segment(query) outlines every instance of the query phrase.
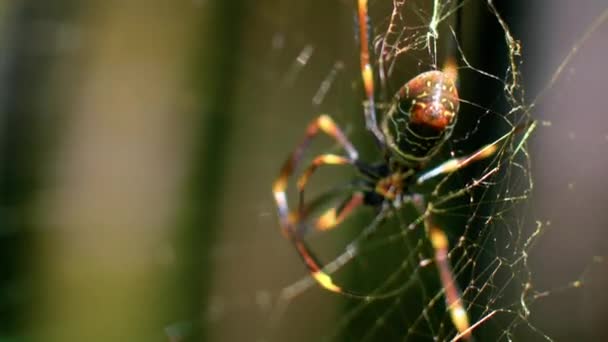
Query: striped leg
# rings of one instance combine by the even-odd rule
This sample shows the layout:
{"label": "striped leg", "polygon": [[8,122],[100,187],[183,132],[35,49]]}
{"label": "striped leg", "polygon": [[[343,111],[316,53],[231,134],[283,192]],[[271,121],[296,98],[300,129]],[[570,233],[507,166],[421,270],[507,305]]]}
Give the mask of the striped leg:
{"label": "striped leg", "polygon": [[432,224],[428,218],[425,221],[425,226],[434,250],[434,260],[439,273],[440,278],[444,291],[446,306],[450,314],[451,319],[459,334],[466,339],[470,339],[471,335],[469,329],[470,327],[468,315],[461,300],[461,292],[456,281],[448,259],[449,243],[447,237],[441,228]]}
{"label": "striped leg", "polygon": [[312,229],[319,231],[331,230],[339,224],[355,209],[364,203],[364,194],[358,191],[353,193],[344,201],[340,205],[328,209],[317,217],[311,225],[308,215],[319,203],[305,204],[304,195],[304,191],[309,179],[318,168],[324,165],[343,165],[352,164],[352,161],[348,158],[331,154],[324,154],[316,157],[300,176],[297,182],[297,186],[299,194],[299,202],[298,211],[290,213],[290,220],[297,228],[296,233],[301,238],[305,237]]}
{"label": "striped leg", "polygon": [[[314,256],[296,229],[297,224],[303,219],[302,203],[298,213],[290,215],[286,194],[286,190],[289,178],[297,168],[302,159],[303,154],[313,138],[321,131],[333,138],[347,151],[348,157],[332,155],[324,155],[317,157],[301,176],[298,182],[301,197],[303,197],[303,191],[308,179],[319,166],[324,165],[354,164],[358,158],[358,153],[350,142],[329,116],[321,115],[309,125],[304,139],[287,159],[273,185],[273,193],[277,205],[280,222],[283,233],[293,244],[313,277],[322,287],[333,292],[349,294],[333,283],[331,277],[321,269],[321,264]],[[322,229],[329,229],[335,226],[340,222],[355,208],[363,203],[362,195],[354,194],[341,210],[330,209],[320,216],[315,225]]]}
{"label": "striped leg", "polygon": [[370,60],[369,46],[370,42],[368,23],[369,19],[368,12],[367,0],[358,0],[358,22],[359,30],[360,52],[360,60],[361,72],[367,100],[367,108],[365,108],[365,115],[366,127],[376,138],[379,143],[383,145],[384,143],[384,137],[378,127],[375,110],[374,89],[374,75]]}
{"label": "striped leg", "polygon": [[439,175],[451,173],[467,166],[477,161],[485,159],[495,154],[501,145],[505,143],[508,139],[515,135],[523,132],[524,136],[522,140],[519,144],[518,149],[523,144],[531,132],[536,128],[536,121],[529,121],[516,126],[509,132],[492,143],[485,146],[467,156],[450,159],[434,168],[418,176],[417,183],[420,184]]}
{"label": "striped leg", "polygon": [[346,157],[330,154],[325,154],[316,157],[311,163],[304,171],[298,179],[297,184],[298,191],[299,195],[299,213],[302,213],[303,209],[304,201],[304,190],[309,179],[312,175],[320,166],[325,165],[343,165],[352,164],[354,161]]}
{"label": "striped leg", "polygon": [[327,231],[332,229],[341,223],[357,208],[364,204],[364,194],[360,192],[355,192],[342,201],[340,205],[329,208],[319,215],[314,219],[309,219],[309,214],[313,206],[307,204],[304,210],[297,212],[292,212],[290,215],[290,221],[296,228],[295,232],[299,238],[303,238],[313,231]]}
{"label": "striped leg", "polygon": [[[289,236],[295,247],[308,269],[313,279],[322,287],[329,291],[343,294],[355,297],[362,297],[364,296],[343,289],[334,283],[331,276],[322,269],[322,263],[316,258],[302,238],[308,232],[299,230],[298,232]],[[356,191],[344,204],[338,207],[334,207],[329,209],[319,216],[314,222],[313,227],[317,230],[329,230],[335,227],[340,223],[357,208],[363,204],[364,195]],[[303,220],[299,222],[306,221],[304,216],[299,218]],[[306,227],[308,226],[305,222],[301,226]]]}
{"label": "striped leg", "polygon": [[411,202],[419,212],[425,216],[424,222],[425,230],[433,248],[434,252],[434,262],[438,271],[441,283],[444,290],[444,294],[446,302],[446,306],[450,314],[451,319],[458,332],[458,336],[467,340],[471,339],[469,318],[461,298],[461,292],[455,279],[448,256],[449,250],[449,241],[443,230],[432,222],[431,217],[433,209],[432,204],[427,204],[425,209],[424,201],[420,200]]}
{"label": "striped leg", "polygon": [[329,116],[322,115],[309,124],[305,136],[303,140],[290,155],[282,166],[280,173],[278,177],[273,184],[273,193],[278,208],[281,225],[284,230],[290,228],[289,213],[285,191],[287,187],[289,177],[291,176],[301,161],[305,151],[314,137],[321,131],[333,138],[347,151],[350,160],[356,161],[358,158],[358,154],[356,150],[350,142]]}
{"label": "striped leg", "polygon": [[364,204],[364,197],[363,193],[355,192],[344,204],[337,208],[330,208],[325,212],[316,220],[314,225],[315,229],[323,231],[329,230],[333,228],[339,224],[358,207]]}
{"label": "striped leg", "polygon": [[465,167],[474,162],[485,159],[493,155],[498,150],[498,142],[488,145],[487,145],[470,155],[462,157],[450,159],[434,168],[425,172],[417,178],[417,183],[420,184],[439,175],[451,173]]}

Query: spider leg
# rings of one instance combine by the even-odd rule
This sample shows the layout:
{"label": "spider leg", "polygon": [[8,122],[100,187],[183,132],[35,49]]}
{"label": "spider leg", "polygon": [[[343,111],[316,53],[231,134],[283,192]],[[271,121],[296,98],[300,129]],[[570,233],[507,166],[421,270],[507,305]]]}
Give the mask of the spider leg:
{"label": "spider leg", "polygon": [[[423,202],[413,202],[420,213],[424,213],[425,217],[424,222],[426,231],[434,251],[434,260],[439,273],[440,279],[445,293],[446,305],[449,311],[451,319],[458,332],[458,338],[470,339],[472,327],[470,325],[468,315],[462,301],[461,292],[456,282],[448,257],[449,245],[449,241],[446,235],[442,229],[431,221],[431,214],[433,210],[431,202],[427,205],[425,211]],[[481,148],[470,155],[458,158],[453,158],[438,166],[424,173],[417,178],[417,183],[419,184],[438,175],[443,174],[450,173],[467,166],[473,162],[487,158],[496,153],[501,145],[508,139],[514,135],[524,131],[524,137],[516,148],[516,151],[520,148],[536,125],[536,121],[529,121],[516,126],[511,131],[492,143]]]}
{"label": "spider leg", "polygon": [[313,206],[308,204],[306,206],[301,212],[293,212],[291,217],[293,224],[297,226],[296,233],[300,238],[303,238],[313,231],[324,231],[331,230],[342,222],[358,207],[364,204],[364,194],[358,191],[351,194],[337,206],[327,209],[313,220],[308,219],[309,214]]}
{"label": "spider leg", "polygon": [[289,156],[282,167],[279,175],[273,184],[273,193],[278,208],[281,225],[284,230],[292,227],[289,221],[289,213],[285,191],[287,187],[288,179],[297,167],[301,160],[305,151],[314,137],[321,131],[333,138],[346,150],[351,160],[356,161],[358,158],[358,153],[350,141],[346,137],[329,116],[325,115],[321,115],[308,125],[304,139]]}
{"label": "spider leg", "polygon": [[365,115],[366,127],[375,137],[380,144],[384,146],[384,137],[378,127],[376,116],[374,94],[374,75],[372,67],[370,63],[369,42],[369,31],[368,24],[369,18],[367,0],[358,0],[358,22],[359,30],[360,52],[360,59],[361,73],[367,99],[367,103],[364,115]]}
{"label": "spider leg", "polygon": [[[330,154],[325,154],[316,157],[304,171],[298,179],[297,184],[299,195],[299,199],[300,203],[299,208],[299,212],[302,213],[304,200],[304,190],[308,181],[314,172],[322,165],[340,165],[353,164],[352,160],[346,157]],[[329,229],[340,222],[335,223],[331,222],[339,218],[335,215],[331,215],[332,211],[328,210],[325,214],[321,215],[320,219],[315,226],[320,229],[323,230]],[[361,194],[355,197],[361,204],[363,199]],[[335,208],[332,213],[336,213]]]}
{"label": "spider leg", "polygon": [[319,230],[329,230],[333,228],[344,220],[355,209],[363,204],[364,204],[364,194],[360,192],[355,192],[351,197],[346,203],[337,210],[334,208],[329,209],[318,218],[314,225],[315,228]]}
{"label": "spider leg", "polygon": [[492,156],[498,149],[499,142],[495,142],[495,143],[487,145],[467,156],[450,159],[434,168],[421,174],[417,179],[417,184],[421,184],[430,179],[442,174],[451,173],[467,166],[472,163]]}
{"label": "spider leg", "polygon": [[[355,209],[363,204],[364,204],[364,194],[361,192],[355,192],[340,206],[331,208],[322,213],[314,222],[313,227],[317,230],[324,231],[332,229],[339,224]],[[300,194],[300,201],[303,202],[304,187],[307,183],[298,181],[298,186]],[[306,173],[299,180],[305,179]],[[301,204],[299,208],[303,208]]]}
{"label": "spider leg", "polygon": [[444,291],[446,306],[450,314],[451,319],[458,332],[463,338],[468,339],[471,337],[470,332],[467,331],[470,327],[468,315],[462,301],[461,292],[456,281],[448,258],[449,244],[448,238],[442,229],[437,226],[432,224],[428,218],[425,221],[425,228],[429,237],[434,250],[434,260],[439,273],[440,278]]}
{"label": "spider leg", "polygon": [[516,126],[509,132],[490,144],[486,145],[469,155],[450,159],[434,168],[425,172],[417,177],[417,184],[420,184],[439,175],[451,173],[467,166],[474,162],[485,159],[495,154],[501,146],[503,144],[514,135],[520,133],[525,130],[524,137],[516,149],[517,150],[522,145],[529,135],[531,131],[535,129],[536,125],[536,121],[529,121]]}
{"label": "spider leg", "polygon": [[[308,269],[313,279],[322,287],[329,291],[343,294],[355,297],[364,297],[353,292],[344,290],[333,282],[332,278],[328,273],[323,270],[323,265],[314,255],[303,239],[304,232],[300,230],[288,237],[293,242],[295,247]],[[360,192],[355,192],[348,198],[344,204],[338,207],[334,207],[327,210],[314,221],[313,227],[318,230],[329,230],[335,227],[340,223],[357,208],[364,204],[364,194]],[[298,216],[298,221],[303,220],[305,217]]]}
{"label": "spider leg", "polygon": [[442,229],[431,221],[432,204],[428,204],[425,211],[423,200],[412,201],[414,206],[420,213],[424,213],[424,226],[434,251],[434,261],[437,268],[444,292],[446,302],[446,306],[450,314],[451,319],[458,332],[458,336],[468,340],[471,338],[469,318],[462,302],[461,292],[456,281],[448,258],[449,248],[449,241],[446,235]]}
{"label": "spider leg", "polygon": [[[293,244],[314,279],[324,288],[330,291],[354,296],[358,296],[342,289],[334,284],[330,276],[322,270],[321,264],[315,257],[297,231],[296,226],[303,218],[303,206],[301,203],[299,213],[290,214],[285,191],[290,177],[298,166],[306,149],[314,137],[321,131],[333,138],[347,151],[348,157],[332,155],[322,155],[316,158],[300,178],[298,183],[301,198],[308,178],[319,166],[329,164],[351,164],[356,166],[358,155],[357,151],[330,117],[326,115],[321,115],[308,126],[304,139],[289,156],[285,162],[278,177],[273,184],[273,193],[277,205],[280,222],[283,233]],[[320,216],[315,224],[328,230],[340,222],[355,208],[363,203],[362,195],[355,193],[347,203],[338,213],[330,209]]]}

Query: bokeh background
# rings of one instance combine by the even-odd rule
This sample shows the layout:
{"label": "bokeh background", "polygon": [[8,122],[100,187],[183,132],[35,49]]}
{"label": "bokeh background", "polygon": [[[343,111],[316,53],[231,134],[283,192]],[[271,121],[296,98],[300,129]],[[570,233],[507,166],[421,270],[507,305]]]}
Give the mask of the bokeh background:
{"label": "bokeh background", "polygon": [[[330,112],[365,150],[371,143],[362,133],[355,44],[352,1],[323,1],[268,0],[112,1],[0,1],[0,341],[166,341],[170,338],[215,341],[265,340],[276,294],[305,275],[300,261],[279,232],[269,187],[282,161],[302,134],[304,125],[320,111]],[[608,185],[604,178],[608,164],[608,116],[605,106],[608,45],[608,18],[583,42],[584,33],[607,7],[605,1],[501,1],[497,5],[522,43],[526,94],[532,99],[541,94],[532,116],[542,123],[529,142],[534,185],[527,212],[531,226],[540,221],[547,228],[529,255],[535,287],[548,290],[548,295],[535,302],[529,322],[556,341],[592,341],[608,339],[605,317],[608,313],[608,268],[601,258],[608,253]],[[341,307],[328,305],[324,294],[292,302],[296,308],[271,335],[274,340],[309,340],[342,316]],[[501,33],[484,27],[491,16],[474,11],[483,4],[464,16],[467,45],[479,43],[474,56],[482,66],[504,63],[505,53],[495,46]],[[310,100],[333,67],[342,75],[320,105]],[[554,84],[550,82],[553,73],[573,48],[579,50]],[[297,57],[308,48],[314,51],[310,63],[299,67]],[[571,283],[582,279],[582,288],[572,288]]]}

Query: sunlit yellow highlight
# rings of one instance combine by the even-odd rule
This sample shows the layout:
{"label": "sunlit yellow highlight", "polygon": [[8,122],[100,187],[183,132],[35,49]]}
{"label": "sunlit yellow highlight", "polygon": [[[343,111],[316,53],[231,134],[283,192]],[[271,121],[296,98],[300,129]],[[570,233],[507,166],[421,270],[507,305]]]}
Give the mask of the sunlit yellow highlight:
{"label": "sunlit yellow highlight", "polygon": [[297,187],[301,192],[308,181],[308,179],[315,170],[318,167],[323,164],[335,165],[348,164],[349,160],[341,156],[329,154],[323,155],[314,159],[311,166],[305,170],[305,171],[300,177],[297,182]]}
{"label": "sunlit yellow highlight", "polygon": [[373,85],[373,72],[370,66],[366,65],[364,69],[362,74],[366,92],[368,95],[372,93]]}
{"label": "sunlit yellow highlight", "polygon": [[453,160],[450,160],[441,165],[440,169],[445,173],[456,171],[460,166],[460,164],[459,160],[455,159],[451,159]]}
{"label": "sunlit yellow highlight", "polygon": [[289,222],[289,224],[296,224],[298,222],[299,218],[299,214],[296,212],[292,212],[290,213],[289,213],[287,218],[287,222]]}
{"label": "sunlit yellow highlight", "polygon": [[447,238],[445,234],[438,229],[434,228],[433,227],[430,231],[430,239],[432,244],[435,249],[442,250],[447,249],[449,243]]}
{"label": "sunlit yellow highlight", "polygon": [[340,156],[334,155],[325,155],[315,160],[315,163],[321,163],[323,162],[327,164],[342,164],[347,162],[346,159]]}
{"label": "sunlit yellow highlight", "polygon": [[324,114],[325,115],[321,115],[318,119],[318,123],[319,125],[322,129],[323,130],[327,132],[333,132],[334,130],[335,125],[333,121],[329,116]]}
{"label": "sunlit yellow highlight", "polygon": [[335,285],[332,281],[330,277],[326,274],[320,271],[315,272],[311,274],[319,284],[326,289],[331,291],[334,292],[339,293],[341,292],[341,288]]}
{"label": "sunlit yellow highlight", "polygon": [[478,158],[481,159],[486,158],[492,155],[496,152],[498,148],[496,144],[491,144],[493,145],[488,145],[481,150],[479,155]]}
{"label": "sunlit yellow highlight", "polygon": [[274,182],[273,187],[273,191],[274,193],[283,192],[285,189],[287,185],[287,178],[282,176],[281,176]]}
{"label": "sunlit yellow highlight", "polygon": [[360,0],[358,1],[359,11],[361,13],[365,13],[367,10],[367,0]]}
{"label": "sunlit yellow highlight", "polygon": [[[460,302],[456,302],[453,306],[449,308],[452,321],[458,332],[462,334],[465,331],[470,327],[468,316],[465,310],[462,306]],[[465,337],[469,335],[466,333]]]}
{"label": "sunlit yellow highlight", "polygon": [[325,213],[318,219],[317,224],[317,228],[321,230],[325,230],[330,228],[336,225],[337,224],[336,209],[332,208]]}

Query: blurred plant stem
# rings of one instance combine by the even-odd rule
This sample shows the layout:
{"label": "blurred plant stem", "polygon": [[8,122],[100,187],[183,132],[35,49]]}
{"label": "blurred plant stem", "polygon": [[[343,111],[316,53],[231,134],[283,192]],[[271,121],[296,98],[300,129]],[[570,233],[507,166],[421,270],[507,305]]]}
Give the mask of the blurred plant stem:
{"label": "blurred plant stem", "polygon": [[[40,251],[37,257],[40,281],[36,288],[41,298],[40,308],[31,319],[40,341],[146,341],[163,339],[162,328],[173,310],[171,266],[176,263],[176,248],[169,242],[175,231],[183,180],[192,152],[192,135],[197,126],[191,124],[193,111],[189,106],[194,102],[189,78],[192,67],[193,48],[197,47],[196,25],[198,13],[190,2],[140,1],[92,1],[78,8],[76,20],[80,51],[74,64],[60,59],[55,60],[46,90],[59,97],[65,111],[54,133],[58,140],[49,153],[55,162],[42,177],[45,191],[38,193],[35,203],[36,225],[43,233],[38,234]],[[66,86],[74,91],[60,92]]]}

